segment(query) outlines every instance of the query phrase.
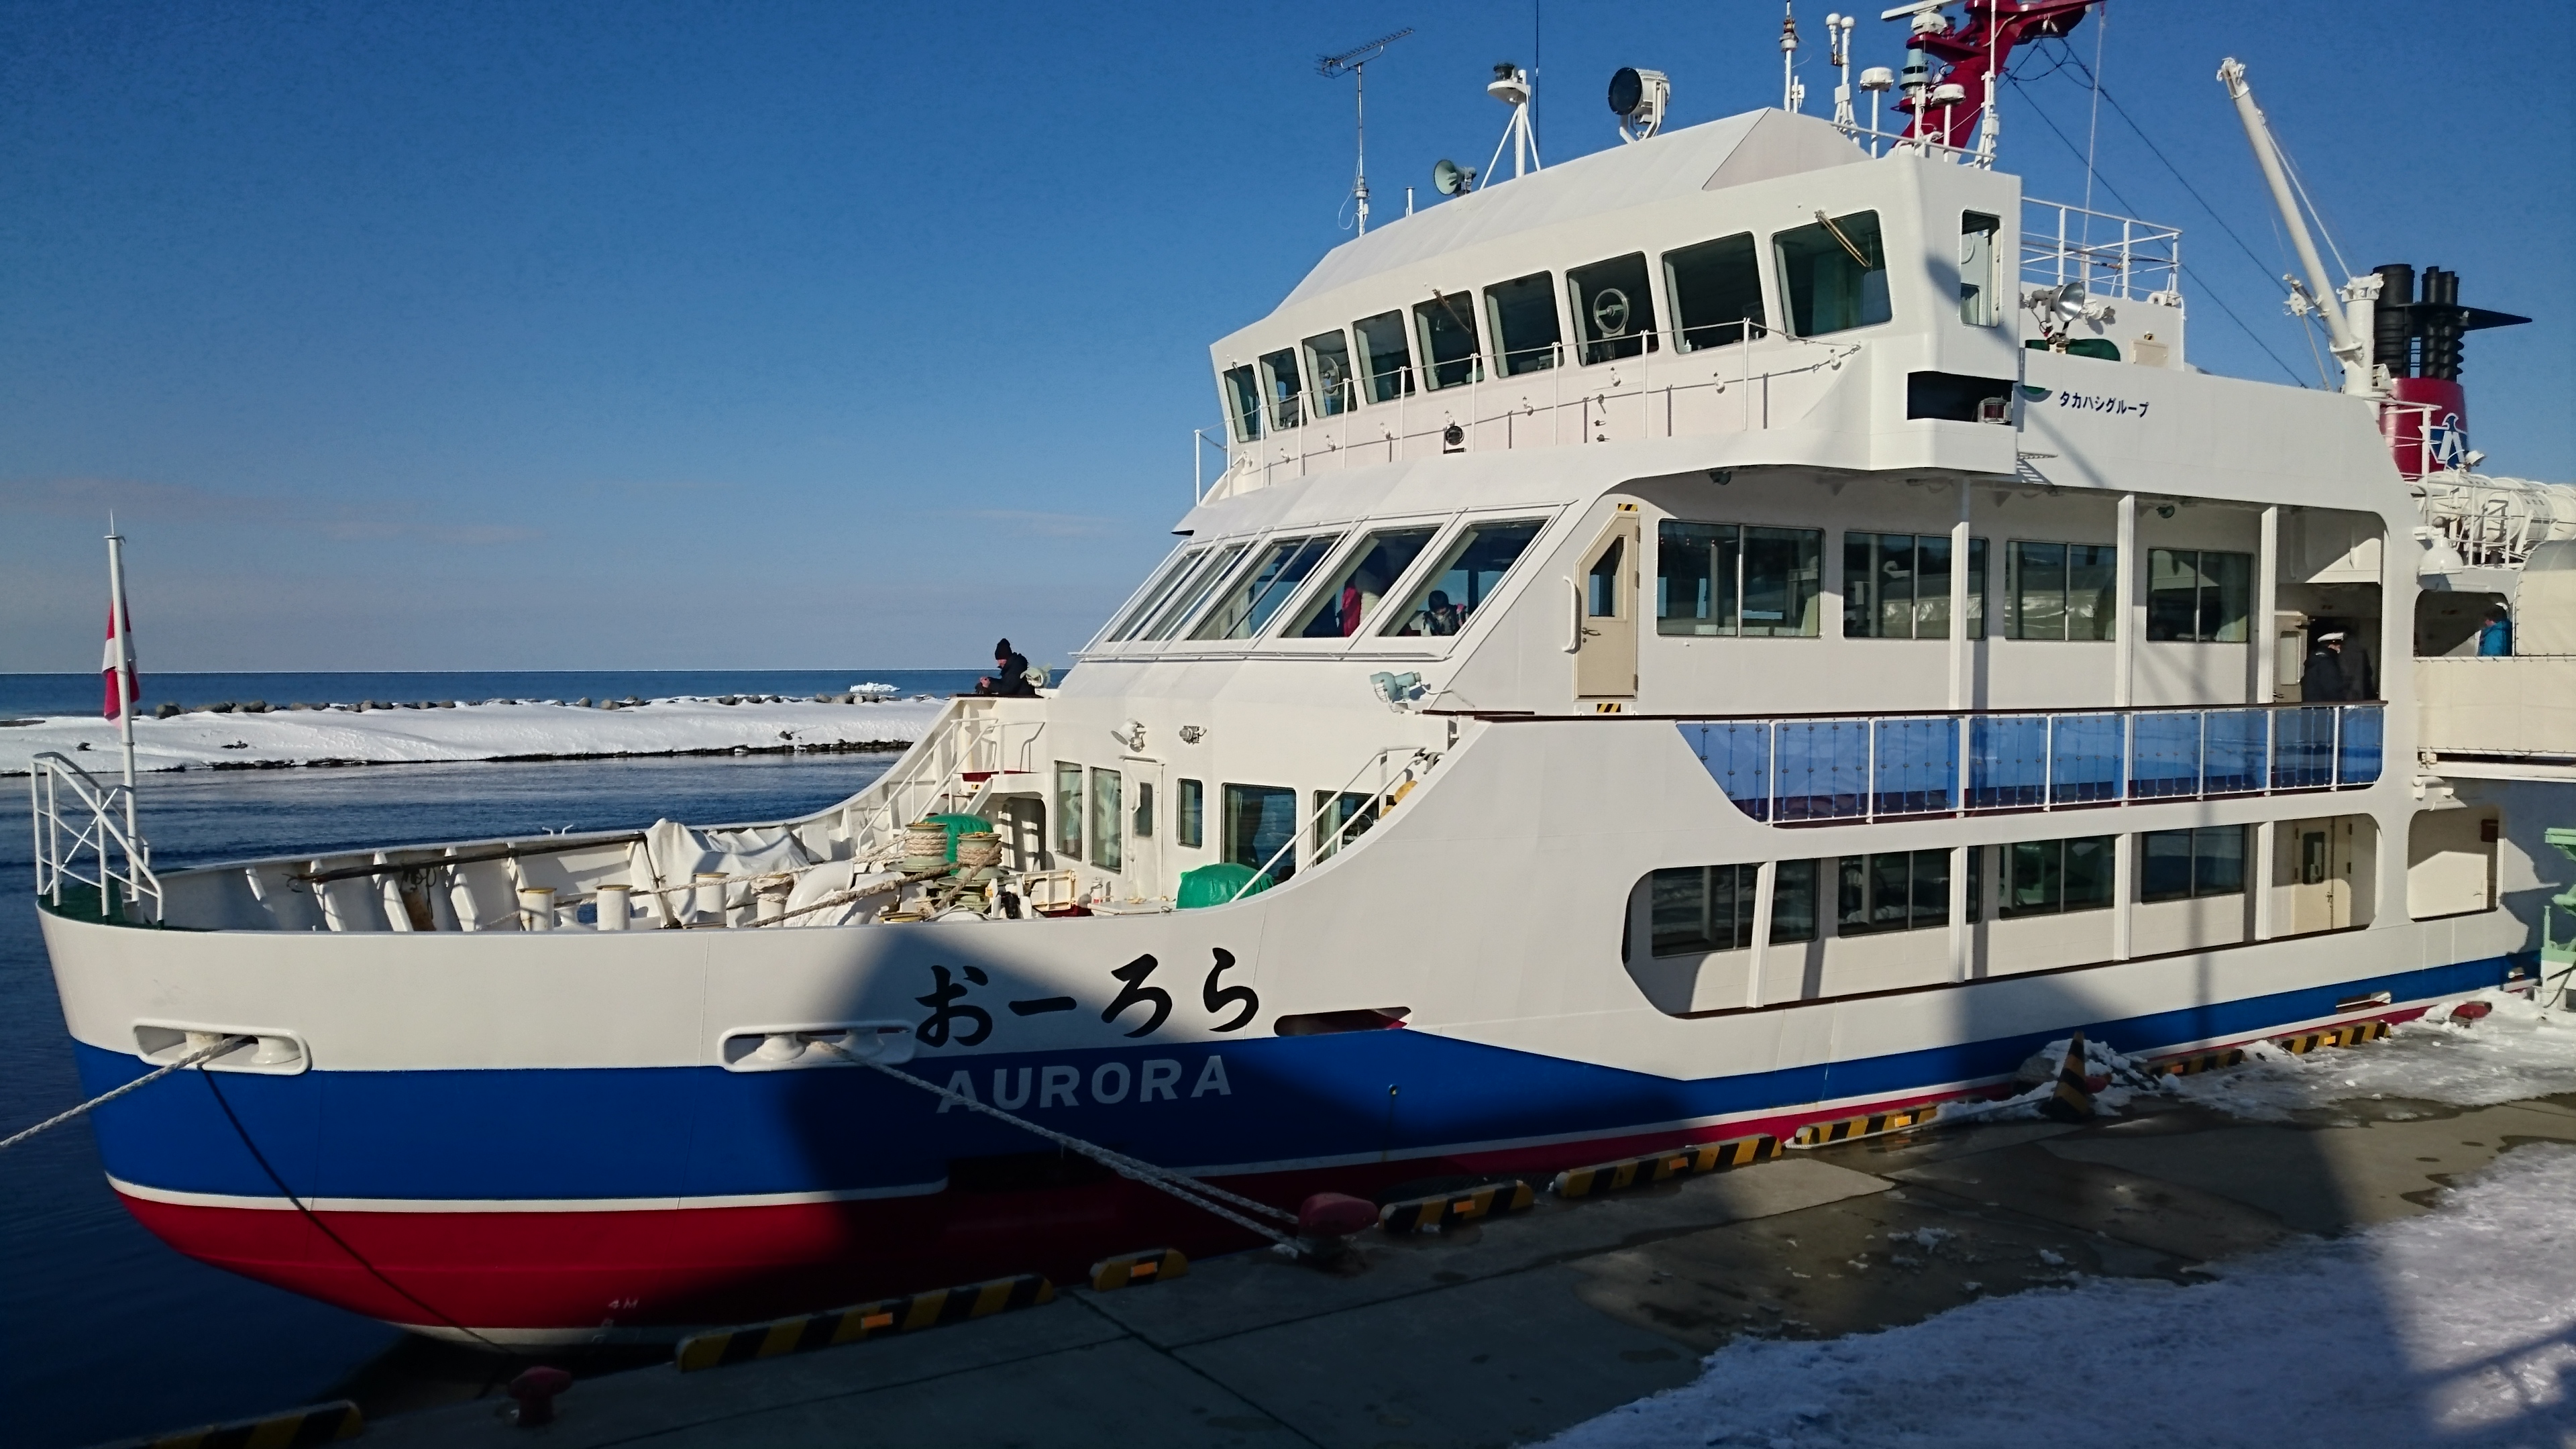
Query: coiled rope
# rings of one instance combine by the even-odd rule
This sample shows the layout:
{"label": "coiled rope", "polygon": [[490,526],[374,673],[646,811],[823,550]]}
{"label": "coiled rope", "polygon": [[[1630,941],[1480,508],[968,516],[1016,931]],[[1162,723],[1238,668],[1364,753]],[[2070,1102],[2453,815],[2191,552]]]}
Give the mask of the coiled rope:
{"label": "coiled rope", "polygon": [[172,1073],[256,1041],[256,1037],[231,1035],[135,1080],[104,1093],[0,1141],[0,1152],[55,1127],[76,1119],[98,1107]]}

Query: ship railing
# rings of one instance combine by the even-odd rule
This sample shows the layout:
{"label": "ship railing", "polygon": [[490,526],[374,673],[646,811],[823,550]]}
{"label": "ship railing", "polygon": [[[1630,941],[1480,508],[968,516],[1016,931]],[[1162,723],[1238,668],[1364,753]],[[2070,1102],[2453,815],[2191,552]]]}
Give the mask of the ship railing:
{"label": "ship railing", "polygon": [[1787,825],[2013,811],[2033,811],[2363,788],[2381,779],[2386,706],[2375,703],[2023,711],[1848,716],[1684,719],[1678,726],[1715,782],[1752,819]]}
{"label": "ship railing", "polygon": [[933,727],[922,747],[844,807],[844,827],[852,842],[853,859],[865,860],[901,854],[903,829],[928,815],[964,810],[975,802],[985,780],[1006,773],[1026,773],[1032,768],[1030,755],[1044,721],[1001,719],[998,699],[959,698]]}
{"label": "ship railing", "polygon": [[[1438,752],[1419,746],[1389,746],[1367,758],[1337,790],[1318,792],[1315,807],[1301,819],[1279,848],[1253,872],[1227,901],[1239,900],[1295,852],[1301,839],[1313,835],[1312,860],[1318,865],[1365,832],[1399,802],[1441,758]],[[1349,804],[1355,786],[1374,770],[1378,780],[1362,805]],[[1398,756],[1406,757],[1400,766],[1389,765]]]}
{"label": "ship railing", "polygon": [[2070,282],[2081,283],[2086,296],[2141,302],[2158,293],[2179,298],[2181,229],[2063,203],[2024,198],[2021,245],[2021,280],[2026,284],[2061,288]]}
{"label": "ship railing", "polygon": [[[1643,331],[1416,366],[1263,400],[1259,436],[1231,443],[1225,473],[1193,492],[1198,502],[1310,473],[1447,453],[1588,444],[1765,431],[1803,417],[1822,392],[1798,383],[1828,381],[1862,351],[1862,343],[1797,337],[1748,318],[1719,324]],[[1422,385],[1445,373],[1459,374],[1436,388]],[[1393,394],[1381,400],[1362,396],[1382,390]]]}
{"label": "ship railing", "polygon": [[164,918],[164,891],[149,863],[149,848],[134,828],[132,788],[121,783],[103,784],[58,752],[36,754],[29,777],[36,893],[57,909],[62,909],[66,887],[95,890],[100,917],[137,919],[134,907],[148,900],[152,921]]}

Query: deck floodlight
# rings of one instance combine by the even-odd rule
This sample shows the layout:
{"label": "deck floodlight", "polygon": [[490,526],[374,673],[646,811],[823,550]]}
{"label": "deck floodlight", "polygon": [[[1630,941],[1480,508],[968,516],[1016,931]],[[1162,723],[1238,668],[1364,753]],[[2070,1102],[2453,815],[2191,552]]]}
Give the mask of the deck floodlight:
{"label": "deck floodlight", "polygon": [[1659,71],[1623,67],[1611,77],[1608,93],[1609,107],[1618,118],[1623,142],[1643,141],[1658,131],[1668,106],[1670,91],[1668,78]]}
{"label": "deck floodlight", "polygon": [[1433,174],[1435,188],[1441,195],[1454,197],[1472,191],[1476,180],[1476,171],[1459,166],[1451,159],[1443,158],[1436,163]]}

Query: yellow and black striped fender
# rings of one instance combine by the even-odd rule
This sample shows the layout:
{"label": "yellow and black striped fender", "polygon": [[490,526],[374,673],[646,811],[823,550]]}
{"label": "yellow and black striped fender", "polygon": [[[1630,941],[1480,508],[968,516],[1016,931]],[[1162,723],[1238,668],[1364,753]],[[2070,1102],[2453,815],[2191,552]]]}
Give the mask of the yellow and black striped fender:
{"label": "yellow and black striped fender", "polygon": [[2237,1065],[2245,1060],[2245,1052],[2241,1047],[2204,1052],[2157,1062],[2152,1069],[2156,1073],[2169,1076],[2191,1075]]}
{"label": "yellow and black striped fender", "polygon": [[1124,1287],[1148,1284],[1187,1275],[1189,1259],[1177,1249],[1158,1249],[1114,1256],[1092,1266],[1090,1273],[1090,1285],[1096,1291],[1110,1291]]}
{"label": "yellow and black striped fender", "polygon": [[1788,1145],[1798,1149],[1808,1149],[1828,1144],[1911,1129],[1928,1124],[1938,1112],[1938,1104],[1926,1103],[1910,1107],[1858,1117],[1808,1123],[1800,1127]]}
{"label": "yellow and black striped fender", "polygon": [[1450,1224],[1469,1222],[1496,1213],[1510,1213],[1528,1209],[1535,1199],[1529,1183],[1515,1180],[1488,1184],[1459,1192],[1399,1201],[1382,1206],[1379,1227],[1389,1235],[1422,1232]]}
{"label": "yellow and black striped fender", "polygon": [[1784,1149],[1776,1137],[1765,1135],[1734,1139],[1647,1157],[1632,1158],[1560,1172],[1551,1183],[1551,1191],[1561,1198],[1576,1198],[1681,1176],[1731,1169],[1778,1157]]}
{"label": "yellow and black striped fender", "polygon": [[342,1400],[127,1442],[136,1449],[300,1449],[358,1436],[364,1426],[362,1413],[354,1402]]}
{"label": "yellow and black striped fender", "polygon": [[1026,1274],[741,1327],[700,1333],[681,1340],[674,1357],[677,1369],[686,1372],[823,1348],[974,1319],[1053,1301],[1054,1285],[1040,1275]]}
{"label": "yellow and black striped fender", "polygon": [[2386,1021],[2372,1020],[2335,1028],[2312,1031],[2274,1039],[2273,1045],[2293,1054],[2302,1055],[2324,1048],[2353,1046],[2383,1038],[2389,1034],[2390,1029]]}

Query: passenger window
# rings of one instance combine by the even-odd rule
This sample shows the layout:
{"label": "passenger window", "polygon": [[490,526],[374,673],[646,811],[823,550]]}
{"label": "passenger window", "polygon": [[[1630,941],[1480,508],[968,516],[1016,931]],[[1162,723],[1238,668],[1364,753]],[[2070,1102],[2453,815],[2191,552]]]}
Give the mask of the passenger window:
{"label": "passenger window", "polygon": [[1539,519],[1482,522],[1463,528],[1438,565],[1403,610],[1380,632],[1389,637],[1423,637],[1453,635],[1463,631],[1483,602],[1491,596],[1543,526]]}
{"label": "passenger window", "polygon": [[1268,875],[1273,884],[1285,883],[1295,872],[1296,792],[1290,788],[1225,784],[1222,788],[1223,816],[1223,860]]}
{"label": "passenger window", "polygon": [[1204,786],[1202,781],[1184,778],[1179,781],[1175,807],[1175,833],[1179,845],[1185,848],[1196,849],[1203,846]]}
{"label": "passenger window", "polygon": [[1240,444],[1261,438],[1260,401],[1251,366],[1241,366],[1226,370],[1222,375],[1234,440]]}
{"label": "passenger window", "polygon": [[1736,631],[1740,584],[1741,529],[1735,526],[1666,521],[1658,524],[1656,627],[1659,635],[1733,635]]}
{"label": "passenger window", "polygon": [[1419,348],[1428,390],[1440,390],[1482,380],[1482,363],[1475,331],[1472,303],[1468,294],[1455,294],[1436,294],[1432,300],[1416,304],[1414,310],[1418,331]]}
{"label": "passenger window", "polygon": [[1249,543],[1235,543],[1216,550],[1206,557],[1184,585],[1175,591],[1171,603],[1158,615],[1149,631],[1141,637],[1148,641],[1163,641],[1172,638],[1199,610],[1249,548]]}
{"label": "passenger window", "polygon": [[2058,840],[2025,841],[2003,846],[2006,859],[2003,899],[1997,915],[2006,919],[2110,907],[2113,903],[2115,836],[2100,836]]}
{"label": "passenger window", "polygon": [[1948,923],[1950,851],[1937,849],[1840,857],[1837,935],[1852,936],[1933,927]]}
{"label": "passenger window", "polygon": [[[1650,888],[1650,951],[1658,956],[1744,949],[1752,944],[1759,866],[1750,864],[1658,870],[1652,873]],[[1802,860],[1776,863],[1770,941],[1781,944],[1808,941],[1815,937],[1814,889],[1816,861]]]}
{"label": "passenger window", "polygon": [[1260,632],[1338,541],[1339,534],[1274,539],[1263,546],[1253,565],[1226,592],[1192,637],[1199,640],[1247,639]]}
{"label": "passenger window", "polygon": [[1054,808],[1056,827],[1055,852],[1068,860],[1080,859],[1083,840],[1083,766],[1058,761],[1054,767]]}
{"label": "passenger window", "polygon": [[1558,367],[1562,339],[1551,275],[1543,272],[1485,288],[1489,332],[1496,348],[1502,376],[1514,376]]}
{"label": "passenger window", "polygon": [[[1843,587],[1845,637],[1941,639],[1948,637],[1951,539],[1944,535],[1916,535],[1846,533]],[[1986,585],[1987,539],[1971,539],[1967,589],[1968,637],[1984,637],[1983,598]]]}
{"label": "passenger window", "polygon": [[1316,410],[1320,416],[1335,416],[1345,413],[1354,405],[1353,374],[1347,340],[1341,331],[1336,330],[1304,339],[1303,345],[1308,375],[1312,381]]}
{"label": "passenger window", "polygon": [[2139,901],[2152,902],[2243,893],[2245,886],[2245,829],[2240,825],[2142,833],[2140,837]]}
{"label": "passenger window", "polygon": [[1816,637],[1821,578],[1822,530],[1748,527],[1744,530],[1743,595],[1741,606],[1741,633],[1746,636]]}
{"label": "passenger window", "polygon": [[1122,802],[1122,775],[1116,771],[1095,768],[1090,771],[1091,823],[1091,863],[1105,870],[1115,871],[1123,869]]}
{"label": "passenger window", "polygon": [[1376,403],[1389,402],[1415,391],[1406,345],[1404,313],[1392,310],[1354,323],[1360,350],[1359,363],[1366,380],[1366,400]]}
{"label": "passenger window", "polygon": [[1382,531],[1368,535],[1337,583],[1318,597],[1293,636],[1304,638],[1346,638],[1355,636],[1365,620],[1373,616],[1381,599],[1432,538],[1437,529],[1425,526]]}
{"label": "passenger window", "polygon": [[1655,346],[1655,322],[1644,253],[1636,253],[1573,270],[1568,274],[1567,289],[1584,365],[1635,356]]}
{"label": "passenger window", "polygon": [[1679,332],[1678,350],[1691,351],[1742,341],[1765,325],[1765,316],[1754,237],[1749,231],[1668,253],[1664,257],[1667,286]]}
{"label": "passenger window", "polygon": [[2253,556],[2230,552],[2154,549],[2150,551],[2146,637],[2151,640],[2239,643],[2247,638]]}
{"label": "passenger window", "polygon": [[1998,283],[1998,248],[2001,222],[1995,216],[1964,212],[1959,254],[1960,276],[1960,321],[1971,325],[1996,326],[2003,319]]}
{"label": "passenger window", "polygon": [[1885,254],[1876,213],[1870,210],[1827,220],[1819,213],[1817,223],[1776,234],[1774,244],[1791,327],[1798,336],[1814,336],[1887,322],[1891,317]]}
{"label": "passenger window", "polygon": [[1293,349],[1282,349],[1262,356],[1259,360],[1261,383],[1269,406],[1270,426],[1275,430],[1291,430],[1303,425],[1302,391]]}
{"label": "passenger window", "polygon": [[1185,547],[1172,557],[1139,595],[1131,607],[1105,635],[1107,642],[1122,641],[1133,637],[1181,584],[1189,568],[1205,554],[1205,548]]}
{"label": "passenger window", "polygon": [[2109,640],[2116,635],[2116,549],[2109,546],[2015,541],[2008,557],[2007,603],[2009,636],[2018,639]]}

